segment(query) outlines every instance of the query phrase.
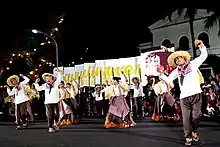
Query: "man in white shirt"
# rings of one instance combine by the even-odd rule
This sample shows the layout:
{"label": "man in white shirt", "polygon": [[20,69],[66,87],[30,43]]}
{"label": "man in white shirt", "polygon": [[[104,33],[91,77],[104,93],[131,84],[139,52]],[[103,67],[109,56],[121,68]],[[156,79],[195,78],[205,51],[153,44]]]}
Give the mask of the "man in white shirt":
{"label": "man in white shirt", "polygon": [[46,109],[46,113],[48,121],[48,125],[49,129],[48,132],[55,132],[55,130],[58,130],[58,126],[53,123],[58,123],[59,118],[58,101],[59,103],[58,87],[61,82],[63,78],[62,74],[61,73],[58,69],[56,69],[57,73],[57,79],[53,74],[49,73],[44,73],[42,76],[43,79],[46,83],[40,86],[39,87],[38,81],[39,83],[39,79],[36,80],[34,85],[37,91],[45,91],[45,102],[44,102]]}
{"label": "man in white shirt", "polygon": [[[173,53],[167,58],[169,65],[177,67],[168,77],[163,74],[160,75],[160,78],[164,80],[165,82],[169,84],[170,83],[174,80],[178,78],[180,90],[181,92],[180,97],[180,101],[182,113],[183,121],[183,125],[186,141],[185,145],[191,146],[192,142],[193,139],[196,143],[197,142],[199,141],[199,137],[196,132],[198,127],[199,122],[199,118],[202,116],[201,109],[202,100],[201,95],[202,90],[201,89],[200,84],[201,84],[198,71],[203,62],[207,59],[208,55],[206,48],[201,40],[195,40],[195,46],[198,46],[201,52],[201,55],[193,60],[194,61],[190,61],[190,55],[188,52],[184,51],[178,51]],[[164,71],[158,67],[157,71],[161,73]],[[192,118],[191,116],[192,113]]]}
{"label": "man in white shirt", "polygon": [[135,108],[136,108],[134,112],[133,111],[134,116],[137,116],[135,117],[139,116],[139,117],[143,116],[142,105],[143,107],[143,102],[142,100],[144,95],[143,91],[143,87],[140,83],[140,79],[138,77],[134,77],[133,79],[132,77],[132,83],[133,83],[132,87],[133,91],[133,96]]}
{"label": "man in white shirt", "polygon": [[97,112],[98,117],[99,116],[102,116],[103,111],[103,107],[104,93],[104,89],[101,89],[102,87],[98,85],[98,86],[95,87],[95,92],[92,94],[95,99],[95,104]]}
{"label": "man in white shirt", "polygon": [[[17,75],[13,75],[11,76],[7,79],[7,83],[8,85],[4,86],[7,88],[7,92],[9,96],[15,96],[15,100],[16,114],[16,119],[17,125],[18,125],[16,129],[21,129],[27,126],[27,120],[26,122],[27,115],[26,117],[27,111],[27,103],[29,99],[27,95],[25,90],[25,86],[30,80],[29,78],[21,74],[20,73],[20,77],[21,77],[25,80],[19,83],[19,77]],[[10,86],[14,88],[11,91],[9,87]]]}

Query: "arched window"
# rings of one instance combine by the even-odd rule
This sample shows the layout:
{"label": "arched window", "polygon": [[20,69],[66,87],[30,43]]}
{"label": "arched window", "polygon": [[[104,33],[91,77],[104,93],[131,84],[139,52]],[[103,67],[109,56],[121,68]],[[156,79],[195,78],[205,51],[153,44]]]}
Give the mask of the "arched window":
{"label": "arched window", "polygon": [[162,42],[163,47],[164,46],[170,48],[171,47],[171,43],[170,40],[166,39]]}
{"label": "arched window", "polygon": [[187,36],[182,36],[179,40],[179,50],[186,50],[184,51],[189,50],[189,40]]}
{"label": "arched window", "polygon": [[198,39],[203,41],[204,45],[208,48],[210,47],[209,40],[209,35],[207,33],[203,32],[204,33],[200,33],[198,37]]}

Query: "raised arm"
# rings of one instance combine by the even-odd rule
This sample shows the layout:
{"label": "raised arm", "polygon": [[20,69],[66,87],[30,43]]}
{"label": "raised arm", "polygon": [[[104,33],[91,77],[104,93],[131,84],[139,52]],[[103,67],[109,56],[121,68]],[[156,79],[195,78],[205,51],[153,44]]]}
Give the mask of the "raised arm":
{"label": "raised arm", "polygon": [[74,92],[74,96],[76,96],[77,95],[79,91],[78,84],[74,79],[72,82],[72,86],[74,87],[72,87]]}
{"label": "raised arm", "polygon": [[127,83],[127,78],[125,74],[123,73],[125,72],[122,72],[120,78],[121,76],[121,80],[120,84],[124,92],[128,92],[129,90],[129,85]]}
{"label": "raised arm", "polygon": [[21,76],[24,80],[21,82],[20,83],[21,85],[25,85],[29,83],[30,79],[27,77],[21,74],[20,73],[20,78]]}
{"label": "raised arm", "polygon": [[198,43],[201,45],[198,45],[199,48],[201,52],[200,56],[196,58],[192,61],[191,62],[192,66],[196,67],[194,68],[199,68],[206,59],[207,59],[208,55],[206,46],[204,45],[202,41],[198,40],[197,41],[197,42],[195,40],[195,44]]}
{"label": "raised arm", "polygon": [[55,86],[59,86],[59,85],[61,82],[63,78],[63,73],[62,75],[61,71],[57,71],[57,78],[54,84]]}

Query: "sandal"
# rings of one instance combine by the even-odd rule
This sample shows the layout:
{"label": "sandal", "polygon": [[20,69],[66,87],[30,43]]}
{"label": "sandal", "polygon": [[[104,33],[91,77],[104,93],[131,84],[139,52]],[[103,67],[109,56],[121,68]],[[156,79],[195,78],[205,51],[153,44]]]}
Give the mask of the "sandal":
{"label": "sandal", "polygon": [[192,144],[192,138],[186,138],[185,146],[191,146]]}
{"label": "sandal", "polygon": [[192,139],[196,142],[198,142],[200,139],[199,135],[197,134],[199,133],[194,133],[193,131],[192,135]]}
{"label": "sandal", "polygon": [[17,125],[16,130],[22,130],[24,128],[22,126],[18,126]]}

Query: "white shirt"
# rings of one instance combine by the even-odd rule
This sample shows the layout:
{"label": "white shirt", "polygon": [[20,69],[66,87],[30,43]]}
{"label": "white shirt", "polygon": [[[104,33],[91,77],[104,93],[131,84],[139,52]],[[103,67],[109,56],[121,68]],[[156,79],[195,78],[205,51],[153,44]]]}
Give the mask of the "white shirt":
{"label": "white shirt", "polygon": [[144,95],[143,91],[143,87],[140,83],[138,87],[134,85],[132,85],[131,89],[135,90],[134,91],[133,96],[135,98],[139,97],[143,97]]}
{"label": "white shirt", "polygon": [[44,89],[45,93],[45,100],[44,104],[55,104],[59,102],[59,100],[58,87],[62,80],[63,76],[62,77],[61,73],[58,73],[57,79],[54,83],[53,85],[55,85],[51,88],[51,92],[49,93],[50,88],[46,85],[48,84],[46,83],[40,86],[39,85],[38,83],[34,83],[35,87],[37,91],[43,91]]}
{"label": "white shirt", "polygon": [[165,83],[162,81],[161,81],[157,83],[153,86],[154,91],[157,96],[160,95],[161,95],[167,92],[168,91],[168,87],[167,87],[166,83]]}
{"label": "white shirt", "polygon": [[94,98],[95,96],[95,101],[99,101],[103,100],[103,94],[105,90],[104,89],[100,91],[100,93],[99,95],[96,91],[92,94],[93,96]]}
{"label": "white shirt", "polygon": [[203,45],[204,46],[200,47],[201,53],[201,55],[193,60],[194,61],[190,61],[191,65],[192,71],[184,76],[183,84],[180,83],[180,78],[178,74],[178,70],[177,68],[171,72],[171,73],[168,77],[164,75],[161,75],[160,78],[164,80],[166,83],[170,83],[177,78],[178,78],[180,90],[181,91],[180,95],[180,99],[188,97],[202,92],[200,85],[200,81],[198,73],[198,70],[199,68],[206,59],[208,56],[207,50],[205,46]]}
{"label": "white shirt", "polygon": [[23,79],[24,77],[24,81],[20,82],[18,86],[19,86],[20,90],[18,90],[15,86],[11,91],[10,88],[7,88],[7,92],[9,96],[13,96],[14,94],[15,98],[15,105],[28,101],[29,99],[26,92],[25,87],[26,83],[27,85],[30,80],[28,77],[24,76]]}

